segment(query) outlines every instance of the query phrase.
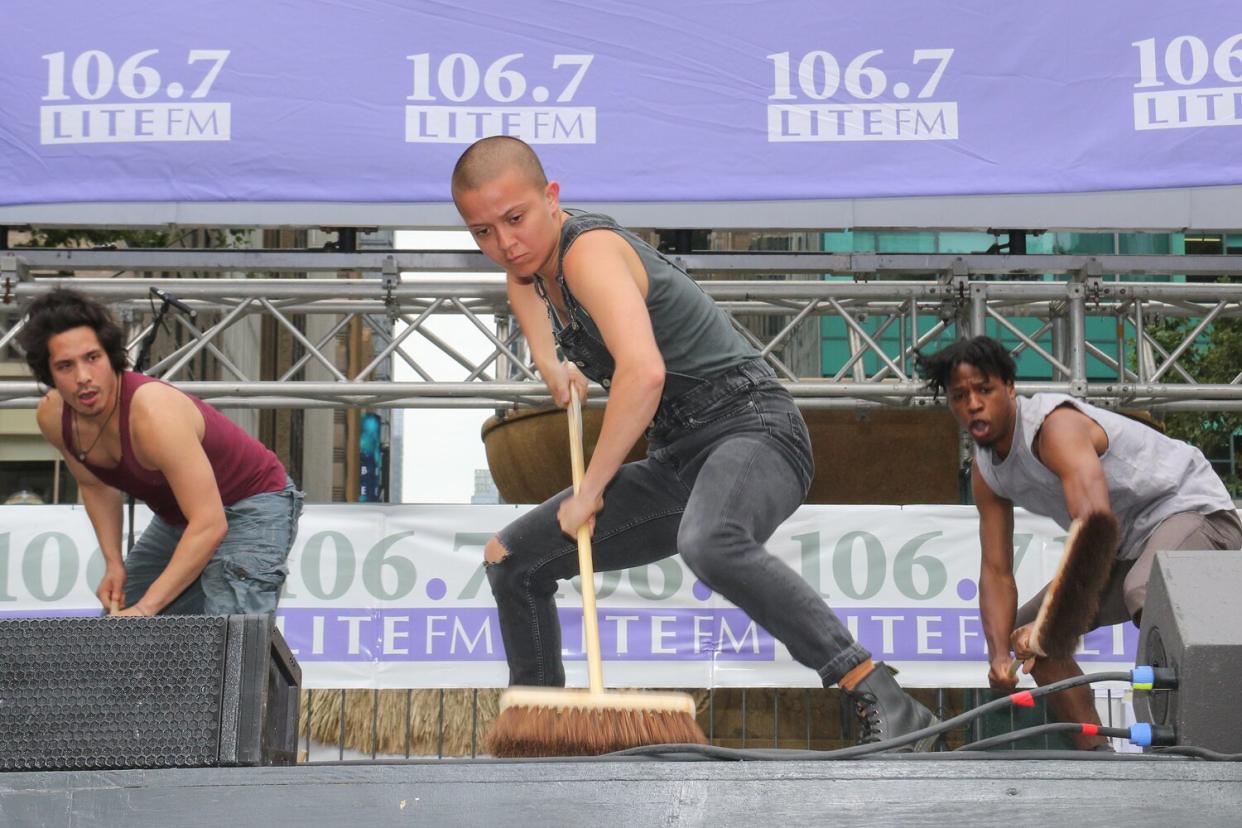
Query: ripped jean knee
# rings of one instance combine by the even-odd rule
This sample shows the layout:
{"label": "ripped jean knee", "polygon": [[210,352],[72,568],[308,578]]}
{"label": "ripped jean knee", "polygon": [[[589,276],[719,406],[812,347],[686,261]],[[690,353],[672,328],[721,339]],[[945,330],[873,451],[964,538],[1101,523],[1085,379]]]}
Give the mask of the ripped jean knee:
{"label": "ripped jean knee", "polygon": [[498,536],[493,536],[486,544],[484,548],[484,566],[489,567],[494,566],[502,562],[508,558],[510,554],[508,550],[500,540]]}

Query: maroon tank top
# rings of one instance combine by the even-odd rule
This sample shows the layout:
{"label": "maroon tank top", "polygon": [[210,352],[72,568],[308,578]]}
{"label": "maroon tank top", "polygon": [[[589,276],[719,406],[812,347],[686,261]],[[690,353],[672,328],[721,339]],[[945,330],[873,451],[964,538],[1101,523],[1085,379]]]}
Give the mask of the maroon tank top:
{"label": "maroon tank top", "polygon": [[[256,494],[280,491],[286,486],[286,471],[276,455],[215,409],[193,396],[187,394],[200,411],[204,419],[203,449],[212,467],[222,502],[226,506]],[[142,467],[135,458],[130,440],[129,415],[133,394],[142,385],[160,380],[130,371],[124,371],[122,375],[119,420],[122,456],[119,464],[112,468],[83,463],[101,482],[135,497],[172,526],[185,526],[187,522],[164,475]],[[65,403],[62,414],[62,441],[75,455],[78,450],[72,439],[71,407]]]}

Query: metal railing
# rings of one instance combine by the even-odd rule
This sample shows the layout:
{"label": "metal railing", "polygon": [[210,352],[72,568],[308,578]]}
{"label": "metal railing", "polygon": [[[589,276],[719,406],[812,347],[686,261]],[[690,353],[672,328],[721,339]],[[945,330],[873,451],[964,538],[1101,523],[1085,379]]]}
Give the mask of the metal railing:
{"label": "metal railing", "polygon": [[[702,286],[771,365],[804,408],[857,407],[861,405],[933,406],[912,368],[913,353],[938,338],[999,328],[1016,341],[1015,354],[1030,353],[1049,367],[1050,381],[1019,384],[1019,392],[1060,391],[1103,405],[1185,410],[1242,410],[1242,368],[1232,382],[1202,383],[1184,364],[1196,341],[1213,322],[1242,317],[1242,283],[1129,282],[1105,280],[1103,273],[1242,275],[1242,256],[1125,256],[719,253],[677,257],[692,273],[742,276],[782,272],[814,279],[702,281]],[[57,285],[68,284],[113,303],[130,325],[134,347],[150,329],[148,288],[161,286],[198,310],[201,322],[174,316],[185,339],[150,371],[218,405],[248,408],[390,407],[491,408],[549,403],[508,313],[502,276],[424,277],[419,273],[487,270],[488,264],[478,253],[177,250],[22,250],[0,255],[3,300],[13,307]],[[280,377],[260,379],[255,358],[227,339],[229,330],[254,317],[269,319],[294,339],[300,355]],[[822,365],[813,378],[790,366],[786,351],[799,332],[827,318],[839,319],[847,333],[849,352],[839,365]],[[67,271],[322,273],[342,269],[379,273],[380,279],[219,278],[206,279],[54,277],[44,274]],[[370,331],[376,347],[352,373],[339,368],[332,352],[340,331],[355,319]],[[469,358],[462,342],[448,342],[432,330],[431,320],[451,315],[467,320],[484,357]],[[0,381],[0,408],[33,408],[41,391],[32,381]],[[458,377],[439,376],[418,361],[409,344],[426,342],[460,368]],[[1152,327],[1168,319],[1190,320],[1177,344],[1160,343]],[[188,366],[204,358],[215,365],[220,381],[186,381]],[[6,322],[0,305],[0,349],[13,343],[22,323],[15,312]],[[1104,317],[1115,336],[1092,342],[1087,321]],[[418,379],[395,382],[377,378],[391,362]],[[739,319],[774,319],[761,336]],[[1087,375],[1088,359],[1106,367],[1110,379]],[[854,281],[824,281],[820,273],[852,274]],[[1037,274],[1065,274],[1065,280],[1025,280]],[[310,334],[309,318],[323,319]]]}

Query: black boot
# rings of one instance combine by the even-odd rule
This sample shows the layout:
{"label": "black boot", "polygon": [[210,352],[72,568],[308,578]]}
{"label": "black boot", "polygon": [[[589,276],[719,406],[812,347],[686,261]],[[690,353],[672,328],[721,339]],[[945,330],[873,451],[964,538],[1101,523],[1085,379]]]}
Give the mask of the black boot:
{"label": "black boot", "polygon": [[[855,705],[857,713],[862,722],[862,743],[871,743],[894,738],[938,723],[938,719],[924,706],[908,695],[898,684],[887,666],[878,662],[872,671],[856,685],[854,691],[845,691]],[[898,751],[914,751],[921,752],[929,750],[939,736],[931,735],[909,744],[894,749]]]}

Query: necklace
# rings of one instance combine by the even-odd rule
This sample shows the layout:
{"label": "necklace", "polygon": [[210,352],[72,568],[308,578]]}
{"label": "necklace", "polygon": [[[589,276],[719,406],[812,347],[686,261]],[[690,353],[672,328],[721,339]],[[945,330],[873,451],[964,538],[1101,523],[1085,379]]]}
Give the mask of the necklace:
{"label": "necklace", "polygon": [[99,431],[89,447],[82,449],[79,431],[79,417],[75,409],[73,412],[73,419],[75,443],[78,449],[76,455],[79,461],[84,463],[91,450],[97,445],[116,411],[119,406],[119,382],[118,389],[117,398],[109,412],[107,417],[100,427]]}

